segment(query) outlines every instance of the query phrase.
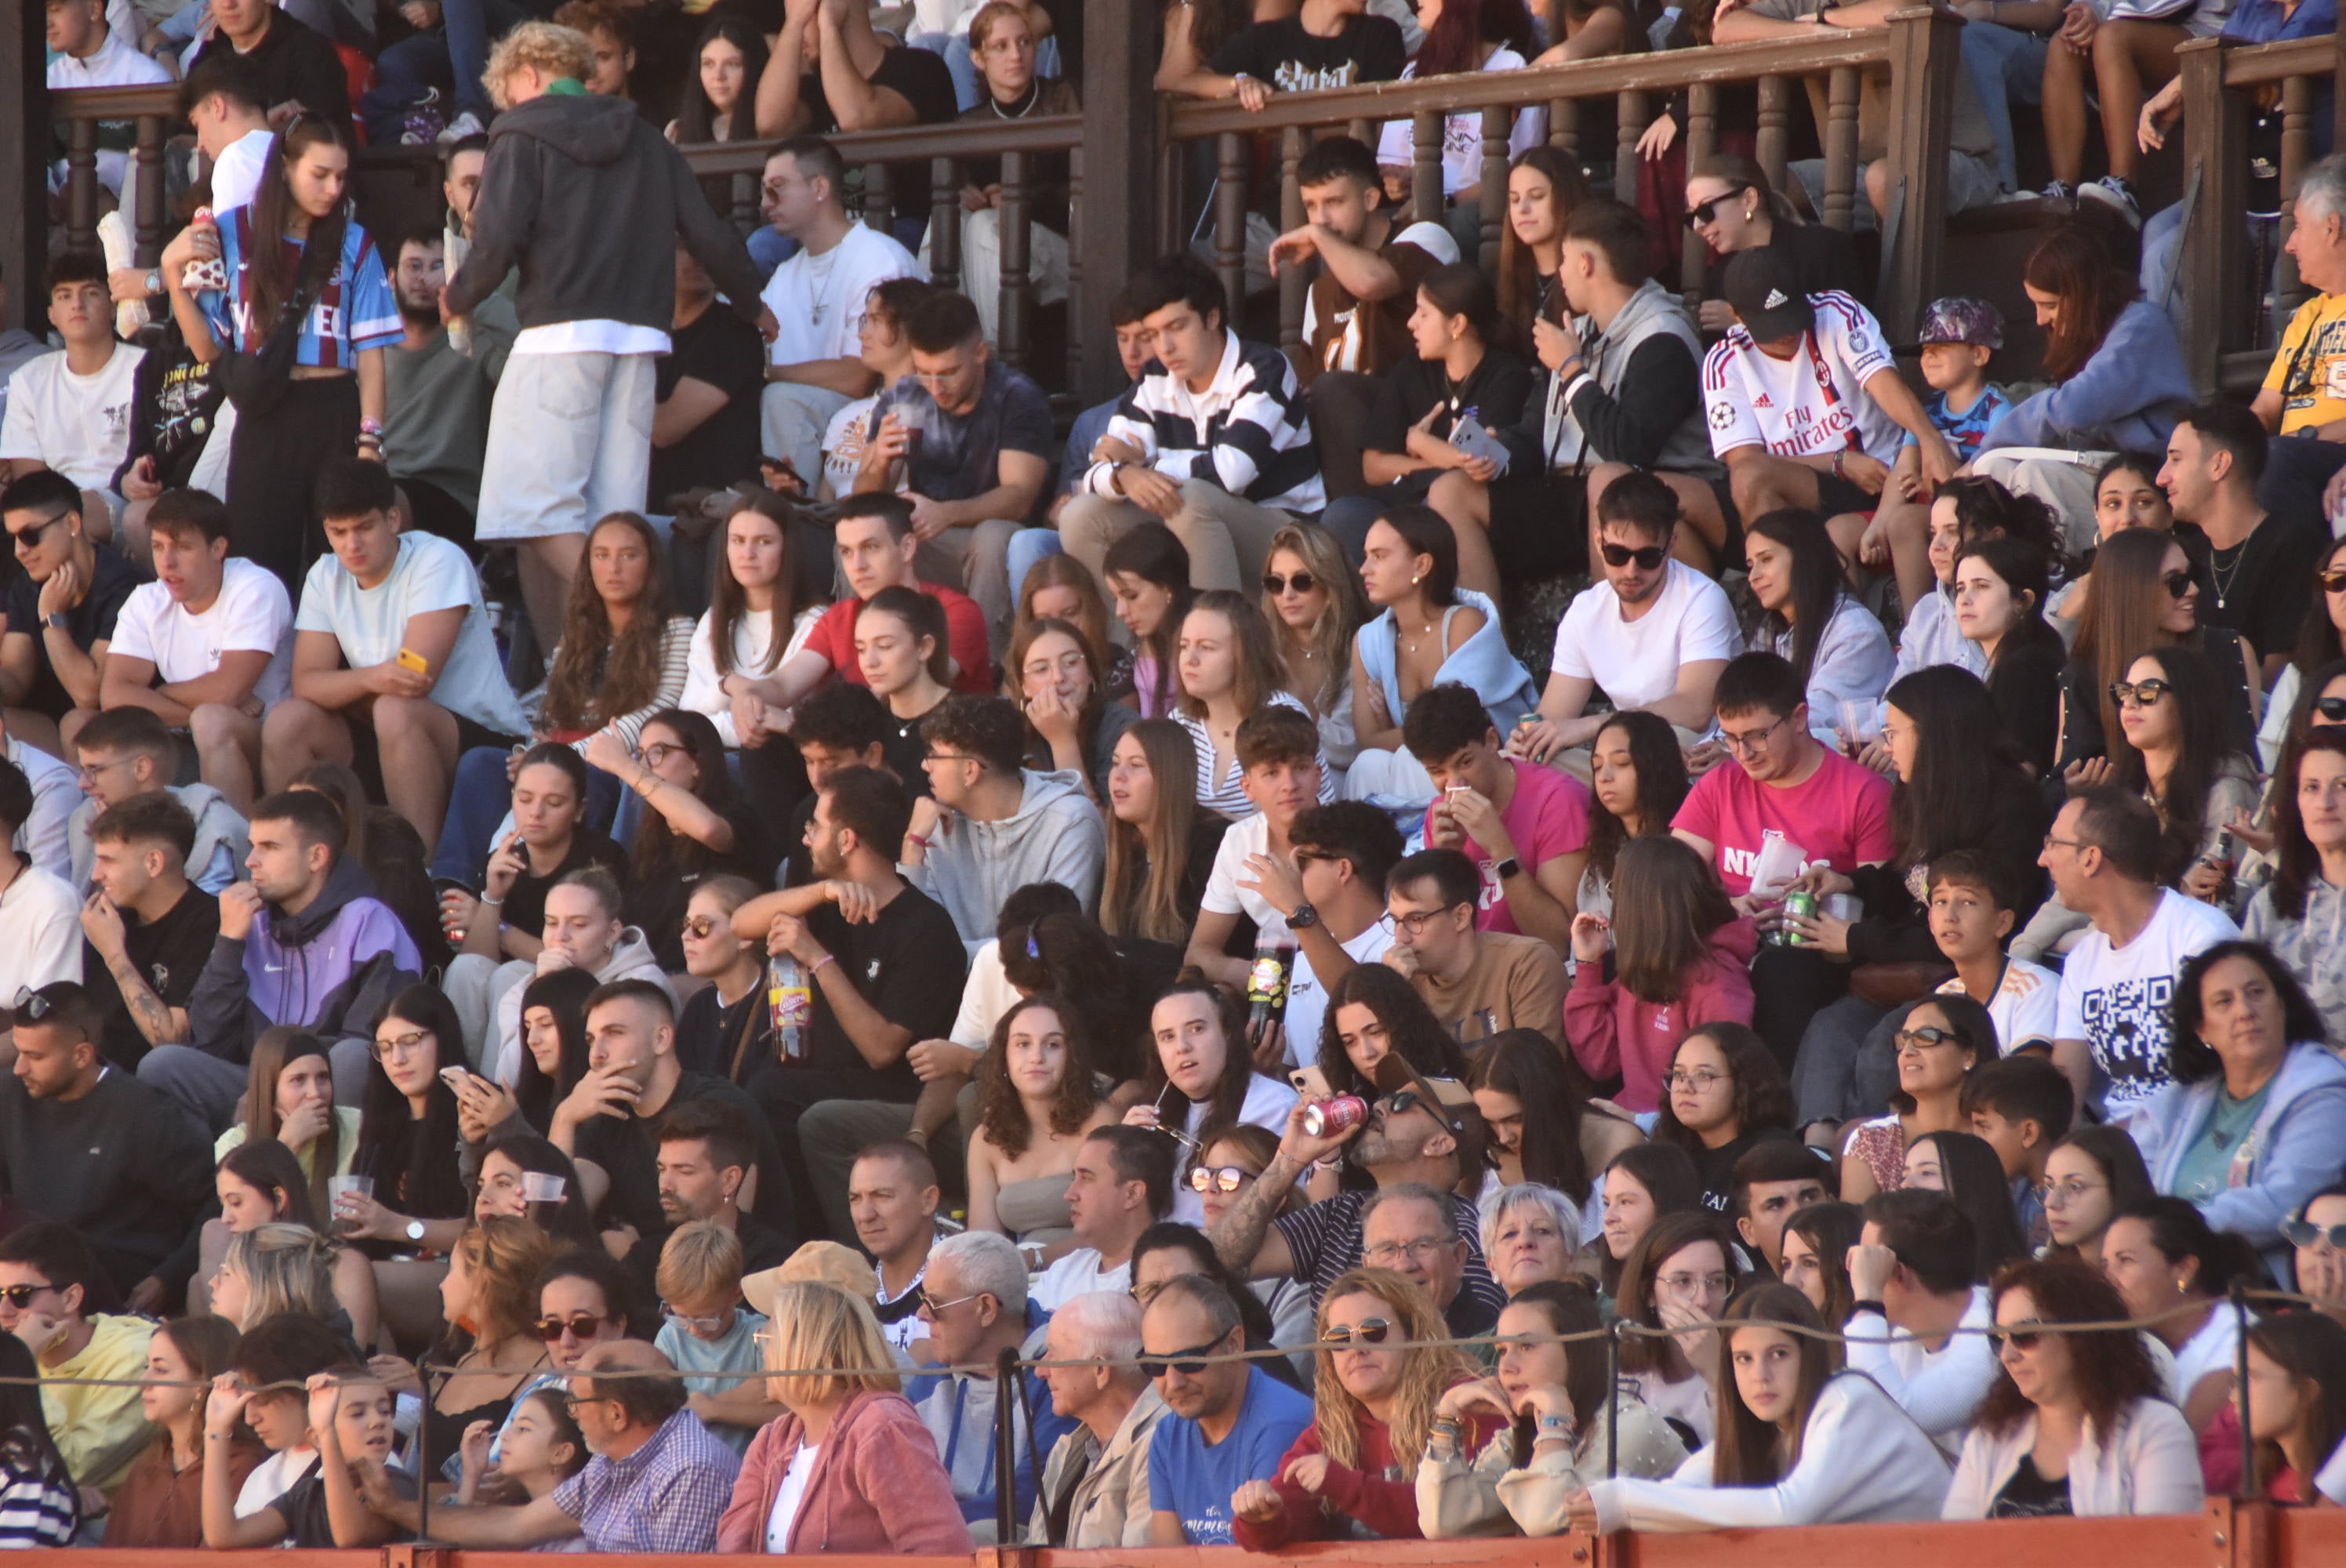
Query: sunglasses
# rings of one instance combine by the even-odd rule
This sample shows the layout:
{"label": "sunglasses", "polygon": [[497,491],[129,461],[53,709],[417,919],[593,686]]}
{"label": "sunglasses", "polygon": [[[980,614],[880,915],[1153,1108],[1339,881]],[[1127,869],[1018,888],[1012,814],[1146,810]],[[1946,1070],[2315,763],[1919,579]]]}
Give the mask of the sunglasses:
{"label": "sunglasses", "polygon": [[21,987],[15,998],[11,1008],[18,1020],[28,1022],[38,1022],[47,1015],[54,1004],[47,997],[29,987]]}
{"label": "sunglasses", "polygon": [[1933,1026],[1925,1025],[1912,1030],[1902,1030],[1895,1032],[1893,1038],[1897,1046],[1902,1049],[1911,1046],[1918,1050],[1935,1048],[1943,1045],[1959,1045],[1963,1044],[1961,1037],[1953,1032]]}
{"label": "sunglasses", "polygon": [[0,1288],[0,1298],[4,1298],[11,1307],[20,1310],[28,1307],[33,1299],[42,1292],[55,1289],[54,1286],[47,1284],[30,1284],[21,1283]]}
{"label": "sunglasses", "polygon": [[2162,679],[2154,678],[2132,684],[2122,681],[2111,683],[2108,691],[2113,703],[2120,707],[2133,706],[2146,708],[2157,705],[2172,688],[2171,683]]}
{"label": "sunglasses", "polygon": [[1392,1326],[1386,1319],[1372,1318],[1354,1325],[1329,1324],[1322,1339],[1337,1348],[1371,1346],[1382,1344],[1391,1336]]}
{"label": "sunglasses", "polygon": [[2346,592],[2346,570],[2331,570],[2319,574],[2318,580],[2324,592],[2332,594]]}
{"label": "sunglasses", "polygon": [[532,1327],[543,1342],[553,1343],[562,1339],[566,1331],[581,1341],[591,1339],[609,1319],[605,1316],[582,1312],[574,1312],[567,1317],[549,1316],[539,1318]]}
{"label": "sunglasses", "polygon": [[[2176,571],[2163,575],[2162,582],[2172,598],[2178,601],[2188,596],[2197,585],[2188,572]],[[2346,574],[2341,574],[2341,579],[2346,579]]]}
{"label": "sunglasses", "polygon": [[2315,699],[2312,705],[2314,712],[2324,721],[2331,724],[2346,724],[2346,697],[2323,697]]}
{"label": "sunglasses", "polygon": [[[2295,1247],[2309,1247],[2324,1239],[2332,1249],[2346,1251],[2346,1225],[2318,1226],[2305,1219],[2291,1219],[2280,1227],[2282,1236]],[[27,1288],[15,1287],[6,1293],[14,1305],[24,1305],[15,1297],[15,1290]]]}
{"label": "sunglasses", "polygon": [[718,928],[718,921],[712,918],[705,915],[693,915],[683,921],[680,929],[683,935],[696,939],[705,939]]}
{"label": "sunglasses", "polygon": [[1219,1339],[1159,1357],[1142,1356],[1137,1359],[1137,1366],[1147,1379],[1153,1380],[1162,1378],[1170,1369],[1187,1377],[1195,1377],[1203,1373],[1208,1364],[1202,1358],[1216,1353],[1223,1340]]}
{"label": "sunglasses", "polygon": [[1290,576],[1284,577],[1273,573],[1266,572],[1262,578],[1262,588],[1266,595],[1276,596],[1290,591],[1299,594],[1310,593],[1319,585],[1316,577],[1308,571],[1296,573]]}
{"label": "sunglasses", "polygon": [[1188,1174],[1188,1184],[1195,1192],[1201,1194],[1218,1191],[1224,1194],[1235,1193],[1247,1181],[1252,1179],[1253,1174],[1234,1166],[1209,1167],[1200,1166],[1192,1168]]}
{"label": "sunglasses", "polygon": [[1718,209],[1723,204],[1733,201],[1742,194],[1747,188],[1737,188],[1688,208],[1684,216],[1687,228],[1692,229],[1713,223],[1716,219]]}
{"label": "sunglasses", "polygon": [[1600,555],[1605,565],[1617,569],[1634,563],[1640,571],[1657,570],[1668,556],[1664,546],[1628,547],[1608,543],[1600,544]]}
{"label": "sunglasses", "polygon": [[2026,1351],[2035,1349],[2044,1337],[2042,1333],[2025,1327],[2015,1327],[2010,1329],[1992,1329],[1987,1337],[1993,1353],[2000,1355],[2006,1345],[2016,1350]]}

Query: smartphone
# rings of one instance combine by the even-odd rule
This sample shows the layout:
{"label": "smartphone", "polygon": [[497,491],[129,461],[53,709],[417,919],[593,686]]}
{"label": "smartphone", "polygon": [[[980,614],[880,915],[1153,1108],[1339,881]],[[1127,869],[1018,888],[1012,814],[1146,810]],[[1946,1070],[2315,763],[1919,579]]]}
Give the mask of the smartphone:
{"label": "smartphone", "polygon": [[1302,1067],[1290,1073],[1289,1079],[1290,1085],[1306,1099],[1323,1100],[1332,1097],[1332,1091],[1321,1069],[1316,1064]]}
{"label": "smartphone", "polygon": [[454,1089],[461,1088],[464,1083],[471,1075],[466,1068],[454,1066],[440,1068],[437,1075]]}
{"label": "smartphone", "polygon": [[403,645],[395,657],[394,662],[401,667],[420,674],[429,673],[429,662],[424,657]]}

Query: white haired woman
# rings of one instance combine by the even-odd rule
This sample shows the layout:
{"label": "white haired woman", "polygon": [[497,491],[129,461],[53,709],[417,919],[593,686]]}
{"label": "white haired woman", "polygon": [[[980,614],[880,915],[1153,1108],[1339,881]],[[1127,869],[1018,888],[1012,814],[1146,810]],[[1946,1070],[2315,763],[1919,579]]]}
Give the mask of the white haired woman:
{"label": "white haired woman", "polygon": [[1503,1187],[1483,1199],[1479,1228],[1482,1251],[1494,1278],[1511,1299],[1533,1283],[1573,1278],[1572,1265],[1581,1233],[1582,1217],[1578,1206],[1564,1193],[1537,1183],[1521,1183]]}

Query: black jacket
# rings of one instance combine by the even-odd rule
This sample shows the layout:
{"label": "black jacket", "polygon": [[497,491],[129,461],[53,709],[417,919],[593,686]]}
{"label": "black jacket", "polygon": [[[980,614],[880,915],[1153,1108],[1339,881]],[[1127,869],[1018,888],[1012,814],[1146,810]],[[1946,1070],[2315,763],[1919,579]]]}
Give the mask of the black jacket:
{"label": "black jacket", "polygon": [[133,1073],[110,1069],[91,1092],[77,1101],[34,1100],[13,1077],[0,1083],[0,1198],[26,1217],[70,1225],[92,1247],[118,1290],[127,1292],[162,1264],[196,1228],[212,1186],[210,1145],[188,1112]]}
{"label": "black jacket", "polygon": [[516,310],[523,328],[605,319],[667,331],[674,313],[674,247],[678,235],[738,313],[752,322],[759,318],[761,282],[740,238],[713,211],[682,156],[623,98],[548,93],[502,113],[493,127],[467,260],[448,288],[449,309],[461,315],[476,308],[516,265],[521,270]]}

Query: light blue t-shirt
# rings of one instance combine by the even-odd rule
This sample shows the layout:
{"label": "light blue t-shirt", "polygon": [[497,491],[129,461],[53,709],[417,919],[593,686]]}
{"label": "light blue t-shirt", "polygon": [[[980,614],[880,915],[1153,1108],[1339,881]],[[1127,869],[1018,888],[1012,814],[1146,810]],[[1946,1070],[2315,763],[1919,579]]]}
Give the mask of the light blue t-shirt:
{"label": "light blue t-shirt", "polygon": [[1234,1492],[1248,1480],[1275,1478],[1282,1457],[1315,1417],[1311,1398],[1250,1367],[1238,1421],[1220,1442],[1208,1445],[1196,1421],[1168,1415],[1156,1429],[1149,1459],[1150,1506],[1177,1513],[1188,1542],[1195,1546],[1233,1544],[1229,1503]]}
{"label": "light blue t-shirt", "polygon": [[[675,1321],[664,1321],[654,1342],[678,1370],[688,1374],[749,1371],[762,1368],[762,1356],[755,1337],[767,1324],[765,1317],[738,1307],[728,1332],[712,1340],[700,1339]],[[740,1454],[744,1454],[757,1429],[712,1421],[705,1423],[711,1434]],[[707,1395],[724,1393],[742,1386],[742,1379],[688,1375],[684,1380],[689,1392]]]}
{"label": "light blue t-shirt", "polygon": [[[1933,426],[1953,449],[1959,463],[1968,463],[1978,455],[1983,441],[1992,426],[2014,404],[1990,382],[1968,409],[1958,414],[1948,411],[1946,392],[1933,391],[1925,401],[1925,411]],[[1902,448],[1917,444],[1910,432],[1903,436]]]}
{"label": "light blue t-shirt", "polygon": [[525,737],[530,726],[503,672],[484,609],[477,572],[460,546],[429,533],[409,532],[400,536],[399,555],[382,584],[364,589],[331,551],[315,562],[306,576],[294,624],[295,632],[322,632],[337,638],[346,663],[354,669],[387,663],[399,654],[411,616],[459,606],[467,613],[430,697],[435,704],[500,736]]}

